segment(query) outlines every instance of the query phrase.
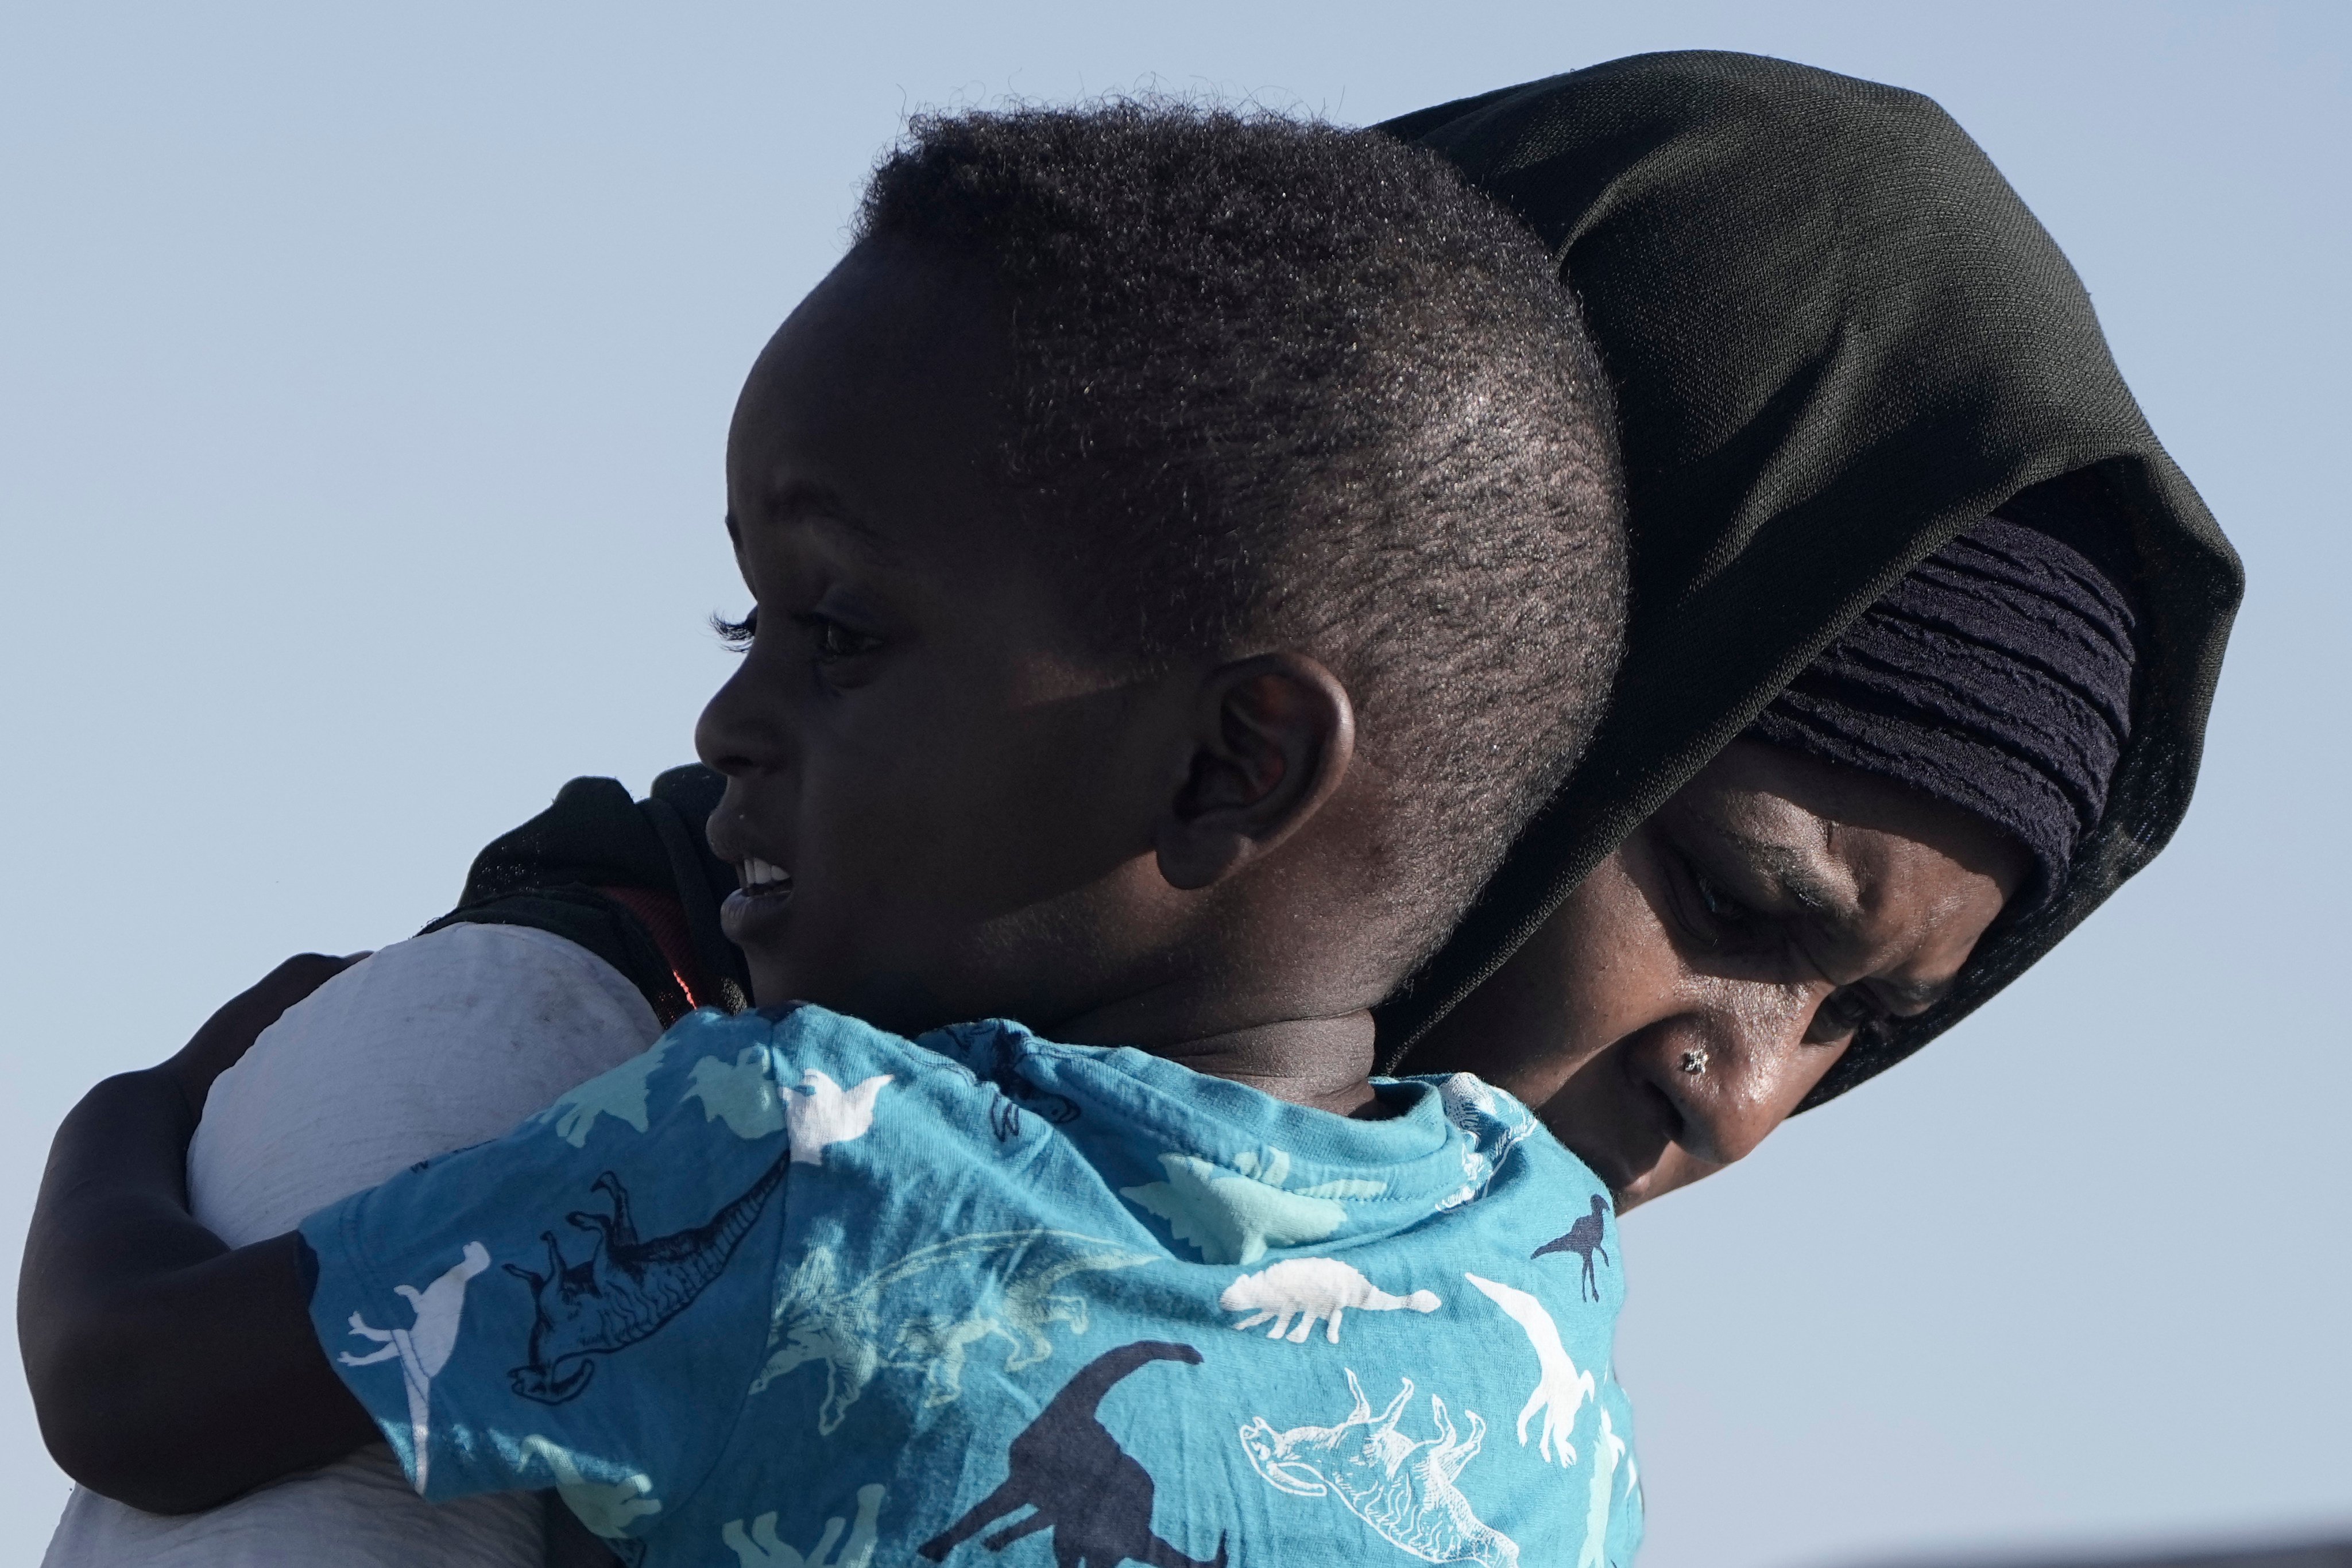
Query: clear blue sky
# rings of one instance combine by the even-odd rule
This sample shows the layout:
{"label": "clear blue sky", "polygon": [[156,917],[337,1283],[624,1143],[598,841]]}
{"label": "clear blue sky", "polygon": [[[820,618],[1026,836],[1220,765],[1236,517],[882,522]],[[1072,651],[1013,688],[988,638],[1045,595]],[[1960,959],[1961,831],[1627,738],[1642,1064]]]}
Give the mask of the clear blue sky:
{"label": "clear blue sky", "polygon": [[[1622,1371],[1635,1396],[1654,1528],[1647,1568],[1828,1568],[1941,1551],[2352,1524],[2347,970],[2346,440],[2352,6],[2025,4],[1160,4],[128,5],[86,1],[0,10],[0,980],[11,1003],[0,1111],[0,1231],[19,1237],[51,1126],[90,1081],[173,1048],[215,1002],[292,950],[379,946],[446,908],[473,849],[581,772],[643,782],[689,752],[691,718],[728,664],[702,618],[743,607],[720,531],[720,439],[738,382],[766,334],[835,257],[860,174],[910,107],[1159,85],[1252,94],[1354,122],[1644,48],[1717,46],[1777,54],[1927,91],[1980,139],[2077,263],[2147,413],[2245,553],[2252,578],[2196,806],[2172,852],[2032,977],[1915,1063],[1791,1127],[1741,1170],[1632,1218]],[[63,1496],[13,1372],[0,1377],[0,1563],[34,1562]]]}

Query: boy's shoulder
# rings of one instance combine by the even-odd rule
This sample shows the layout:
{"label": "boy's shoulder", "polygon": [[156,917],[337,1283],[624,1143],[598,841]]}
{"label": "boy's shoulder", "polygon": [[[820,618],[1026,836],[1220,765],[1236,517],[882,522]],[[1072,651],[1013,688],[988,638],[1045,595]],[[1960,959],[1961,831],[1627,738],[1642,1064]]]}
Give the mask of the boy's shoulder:
{"label": "boy's shoulder", "polygon": [[[812,1006],[793,1005],[730,1014],[715,1009],[698,1009],[671,1025],[643,1054],[566,1092],[532,1121],[551,1125],[577,1149],[608,1127],[605,1120],[642,1135],[651,1131],[664,1111],[698,1103],[705,1124],[719,1124],[741,1139],[756,1140],[801,1128],[804,1137],[816,1136],[826,1117],[848,1094],[868,1110],[885,1084],[910,1082],[950,1065],[934,1051],[849,1017]],[[670,1126],[691,1132],[697,1122],[690,1115]]]}
{"label": "boy's shoulder", "polygon": [[[1022,1075],[1019,1064],[1037,1041],[1021,1026],[992,1020],[953,1026],[910,1040],[816,1005],[794,1004],[731,1014],[706,1008],[677,1021],[642,1057],[567,1092],[537,1120],[554,1124],[580,1147],[604,1115],[640,1135],[663,1120],[673,1136],[708,1126],[752,1142],[787,1134],[792,1163],[816,1166],[824,1148],[873,1136],[943,1155],[967,1132],[979,1140],[1002,1141],[1018,1133],[1028,1112],[1051,1126],[1075,1120],[1077,1107],[1063,1097],[1039,1092]],[[877,1123],[875,1111],[887,1090],[892,1112]],[[662,1112],[692,1106],[701,1114],[664,1117]]]}

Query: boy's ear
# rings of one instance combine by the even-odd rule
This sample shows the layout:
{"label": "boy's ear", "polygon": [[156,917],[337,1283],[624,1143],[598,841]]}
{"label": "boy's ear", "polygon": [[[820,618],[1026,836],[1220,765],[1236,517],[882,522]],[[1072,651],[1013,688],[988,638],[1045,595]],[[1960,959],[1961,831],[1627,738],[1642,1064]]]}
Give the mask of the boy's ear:
{"label": "boy's ear", "polygon": [[1351,764],[1355,716],[1346,689],[1326,666],[1304,654],[1275,652],[1220,666],[1204,678],[1195,705],[1190,765],[1161,821],[1156,844],[1159,870],[1171,886],[1188,890],[1206,887],[1279,844],[1315,814],[1335,792]]}

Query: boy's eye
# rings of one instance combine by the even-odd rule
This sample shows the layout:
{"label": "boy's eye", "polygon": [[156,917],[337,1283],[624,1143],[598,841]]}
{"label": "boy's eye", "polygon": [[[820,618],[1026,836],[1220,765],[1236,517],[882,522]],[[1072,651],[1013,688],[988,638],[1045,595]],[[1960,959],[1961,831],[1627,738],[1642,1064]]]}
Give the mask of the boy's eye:
{"label": "boy's eye", "polygon": [[715,612],[710,619],[711,628],[728,646],[740,653],[747,651],[756,637],[759,615],[758,606],[753,605],[740,621],[730,621]]}
{"label": "boy's eye", "polygon": [[857,631],[828,616],[810,612],[794,618],[795,622],[809,630],[816,661],[825,664],[855,658],[873,652],[880,644],[877,638]]}

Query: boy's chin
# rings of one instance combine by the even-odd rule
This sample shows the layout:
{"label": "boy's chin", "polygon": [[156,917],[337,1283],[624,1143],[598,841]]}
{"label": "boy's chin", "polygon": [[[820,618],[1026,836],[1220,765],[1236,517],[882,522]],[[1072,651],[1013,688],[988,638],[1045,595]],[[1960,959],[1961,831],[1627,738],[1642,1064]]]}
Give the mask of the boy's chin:
{"label": "boy's chin", "polygon": [[755,1006],[765,1007],[808,1003],[856,1019],[890,1032],[909,1036],[949,1023],[966,1021],[964,1015],[953,1012],[932,986],[920,976],[903,969],[853,970],[794,960],[793,956],[746,951]]}

